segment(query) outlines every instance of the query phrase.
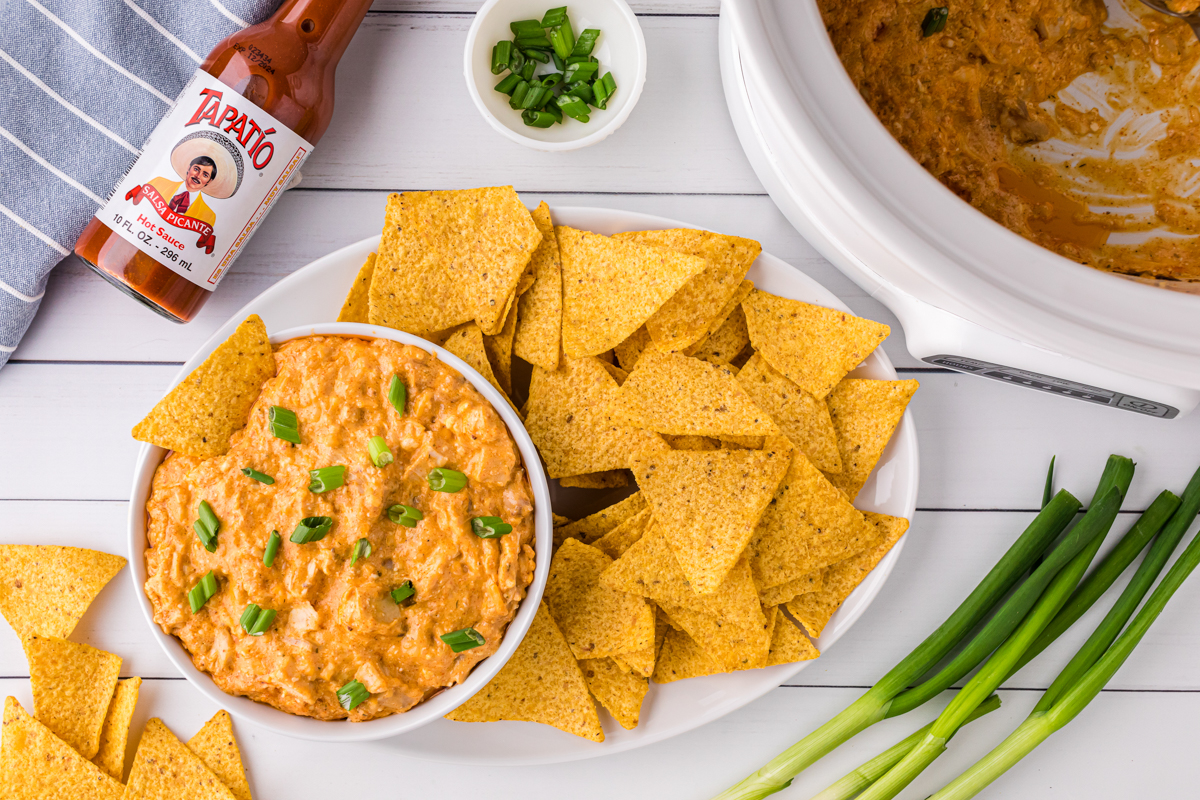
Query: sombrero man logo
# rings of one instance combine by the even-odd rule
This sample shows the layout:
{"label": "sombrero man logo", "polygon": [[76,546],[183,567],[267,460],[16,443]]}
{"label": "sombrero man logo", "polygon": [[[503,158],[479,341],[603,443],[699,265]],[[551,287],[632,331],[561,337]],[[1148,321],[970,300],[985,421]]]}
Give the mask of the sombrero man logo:
{"label": "sombrero man logo", "polygon": [[95,216],[116,234],[170,270],[207,290],[213,289],[286,186],[297,178],[299,168],[313,146],[250,100],[205,71],[198,69],[145,144],[142,153]]}
{"label": "sombrero man logo", "polygon": [[146,183],[135,187],[125,195],[135,205],[145,198],[162,219],[170,225],[199,234],[196,246],[211,255],[215,244],[216,215],[208,201],[227,199],[236,193],[242,182],[244,168],[241,154],[230,140],[215,131],[202,130],[191,133],[179,141],[172,150],[170,161],[176,177],[157,177]]}

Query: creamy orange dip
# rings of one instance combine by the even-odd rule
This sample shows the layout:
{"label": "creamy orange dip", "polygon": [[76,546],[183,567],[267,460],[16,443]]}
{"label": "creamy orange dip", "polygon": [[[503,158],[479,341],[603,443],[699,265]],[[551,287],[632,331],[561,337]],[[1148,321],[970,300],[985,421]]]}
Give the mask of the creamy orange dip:
{"label": "creamy orange dip", "polygon": [[[146,591],[163,632],[178,637],[196,665],[229,694],[246,696],[296,715],[362,721],[404,711],[464,679],[476,664],[496,651],[534,574],[534,509],[530,486],[517,447],[499,414],[462,376],[423,350],[386,340],[315,336],[284,343],[276,352],[277,376],[265,383],[245,428],[234,437],[228,454],[205,460],[171,454],[156,471],[147,507]],[[296,412],[302,444],[295,445],[271,435],[267,414],[275,404]],[[207,500],[220,522],[216,552],[208,552],[193,529],[200,501]],[[334,524],[324,539],[299,545],[288,540],[302,518],[332,516]],[[250,603],[278,612],[273,625],[261,636],[248,636],[238,621]],[[426,475],[439,466],[466,473],[468,485],[456,494],[432,491]],[[346,465],[344,486],[322,493],[311,492],[309,470],[334,465]],[[212,569],[220,590],[193,615],[186,593]],[[457,654],[438,636],[471,626],[487,643]],[[478,538],[472,530],[472,517],[499,516],[513,531],[495,539]],[[349,713],[339,704],[337,690],[356,679],[372,696]],[[400,503],[419,509],[425,517],[412,529],[390,521],[386,509]],[[368,440],[384,436],[395,462],[378,469],[369,457]],[[409,392],[403,417],[387,401],[391,376],[398,374]],[[272,566],[263,565],[264,550],[273,529],[284,539]],[[410,580],[416,595],[404,605],[393,601],[390,591]],[[275,478],[273,486],[257,482],[240,471],[248,467]],[[371,554],[351,564],[355,542],[367,539]]]}
{"label": "creamy orange dip", "polygon": [[[1200,291],[1200,122],[1200,45],[1186,23],[1145,9],[1133,0],[981,0],[897,4],[894,0],[817,0],[836,51],[863,98],[896,139],[935,177],[966,201],[1016,233],[1080,263],[1187,291]],[[943,31],[923,37],[922,22],[933,6],[950,8]]]}

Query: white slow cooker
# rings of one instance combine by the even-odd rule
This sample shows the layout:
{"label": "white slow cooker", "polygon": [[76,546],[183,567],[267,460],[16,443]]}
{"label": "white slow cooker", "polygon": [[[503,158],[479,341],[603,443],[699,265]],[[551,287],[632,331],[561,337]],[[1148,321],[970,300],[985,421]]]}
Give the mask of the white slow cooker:
{"label": "white slow cooker", "polygon": [[986,217],[941,185],[893,139],[860,96],[837,57],[814,0],[723,0],[720,21],[720,55],[724,90],[739,139],[758,176],[779,208],[816,249],[899,317],[911,354],[924,362],[1089,402],[1167,419],[1190,412],[1200,401],[1200,296],[1161,289],[1088,268],[1035,245]]}

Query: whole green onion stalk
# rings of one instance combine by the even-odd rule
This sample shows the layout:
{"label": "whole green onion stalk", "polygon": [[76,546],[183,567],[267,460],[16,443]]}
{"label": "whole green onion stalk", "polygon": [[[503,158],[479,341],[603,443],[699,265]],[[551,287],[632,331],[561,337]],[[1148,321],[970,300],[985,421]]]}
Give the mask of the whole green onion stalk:
{"label": "whole green onion stalk", "polygon": [[[948,687],[976,666],[1014,630],[1056,574],[1091,540],[1069,534],[1063,540],[1067,547],[1056,546],[1051,554],[1057,560],[1050,566],[1040,565],[975,637],[964,651],[933,677],[908,692],[908,687],[943,659],[966,636],[1033,565],[1071,521],[1082,504],[1068,492],[1062,489],[1051,499],[978,586],[942,624],[876,684],[835,717],[770,761],[767,765],[718,795],[714,800],[758,800],[785,788],[800,772],[854,736],[884,718],[898,715],[897,700],[909,711]],[[1095,495],[1099,498],[1116,485],[1122,497],[1132,478],[1133,464],[1129,459],[1113,455],[1108,461]]]}
{"label": "whole green onion stalk", "polygon": [[[1138,580],[1155,571],[1153,564],[1144,571],[1140,568],[1110,613],[1047,692],[1031,714],[1012,734],[986,756],[932,796],[931,800],[966,800],[974,796],[1022,759],[1049,736],[1069,723],[1098,695],[1140,642],[1175,592],[1200,563],[1200,535],[1196,535],[1131,623],[1100,656],[1096,647],[1121,628],[1128,617],[1126,610],[1132,611],[1154,579]],[[1163,564],[1175,545],[1170,542],[1177,532],[1181,538],[1200,509],[1200,473],[1199,469],[1185,491],[1182,504],[1155,545],[1163,544]],[[1153,548],[1141,566],[1145,567],[1160,554]]]}
{"label": "whole green onion stalk", "polygon": [[[1093,502],[1086,515],[1054,549],[1043,563],[1018,591],[1033,583],[1044,570],[1053,569],[1053,576],[1031,610],[1024,615],[1018,627],[996,650],[984,665],[955,696],[915,747],[860,795],[860,800],[890,800],[945,751],[948,741],[967,720],[976,707],[995,691],[1008,676],[1020,658],[1065,604],[1083,576],[1115,519],[1123,499],[1123,490],[1113,485],[1099,502]],[[1005,613],[1007,604],[993,621]]]}
{"label": "whole green onion stalk", "polygon": [[832,719],[780,754],[759,770],[717,796],[716,800],[748,800],[765,797],[786,787],[796,775],[846,741],[885,717],[894,698],[948,654],[983,618],[1025,573],[1053,540],[1065,529],[1081,506],[1080,501],[1063,489],[1044,508],[973,591],[941,625],[870,689]]}
{"label": "whole green onion stalk", "polygon": [[[877,756],[861,765],[812,798],[812,800],[852,800],[896,764],[919,743],[934,724],[930,723]],[[968,723],[1000,708],[1001,703],[998,696],[992,695],[975,709],[967,719]]]}
{"label": "whole green onion stalk", "polygon": [[[1036,566],[1033,572],[966,646],[946,665],[933,676],[895,698],[886,716],[895,717],[919,707],[961,679],[1005,641],[1033,606],[1054,577],[1099,533],[1101,542],[1112,523],[1111,519],[1101,530],[1093,526],[1097,518],[1090,513],[1047,555]],[[1133,478],[1134,463],[1126,457],[1113,455],[1108,459],[1092,502],[1093,507],[1115,487],[1120,492],[1116,502],[1117,510]],[[1096,542],[1088,561],[1094,556],[1101,543]]]}
{"label": "whole green onion stalk", "polygon": [[[1180,498],[1168,490],[1164,490],[1139,518],[1122,539],[1084,580],[1064,607],[1023,656],[1014,669],[1014,673],[1039,654],[1088,611],[1095,602],[1103,595],[1172,518],[1180,504]],[[1158,563],[1148,581],[1153,582],[1185,532],[1171,533],[1170,529],[1157,542],[1146,560]],[[1173,540],[1166,551],[1159,543],[1172,536]],[[1196,483],[1196,500],[1200,503],[1200,480],[1194,479]],[[1149,567],[1141,567],[1135,575],[1134,581]],[[1149,589],[1148,584],[1138,599]],[[1131,608],[1125,620],[1133,613]]]}
{"label": "whole green onion stalk", "polygon": [[[1139,518],[1122,539],[1096,569],[1092,571],[1030,648],[1025,652],[1010,672],[1009,678],[1050,644],[1091,607],[1174,514],[1180,503],[1179,497],[1165,490]],[[931,723],[883,753],[863,764],[816,796],[812,800],[851,800],[898,762],[922,740],[932,727]],[[1113,638],[1132,612],[1131,607],[1118,624]],[[1200,505],[1200,481],[1198,479],[1196,497]],[[1138,595],[1134,606],[1145,592],[1144,588]],[[988,707],[986,701],[977,711]],[[1153,575],[1162,569],[1160,565]],[[976,713],[971,720],[981,715]]]}

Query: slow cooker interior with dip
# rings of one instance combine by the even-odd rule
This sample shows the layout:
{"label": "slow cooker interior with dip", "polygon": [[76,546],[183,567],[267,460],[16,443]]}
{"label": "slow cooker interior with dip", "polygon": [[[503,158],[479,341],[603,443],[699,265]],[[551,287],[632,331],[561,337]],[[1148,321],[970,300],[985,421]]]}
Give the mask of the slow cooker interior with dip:
{"label": "slow cooker interior with dip", "polygon": [[1200,292],[1200,47],[1186,23],[1147,10],[1134,0],[1066,0],[966,0],[952,4],[944,30],[925,36],[922,24],[935,3],[899,4],[885,0],[818,0],[838,56],[865,100],[894,137],[932,174],[963,199],[1007,227],[1042,246],[1089,266],[1186,291]]}

